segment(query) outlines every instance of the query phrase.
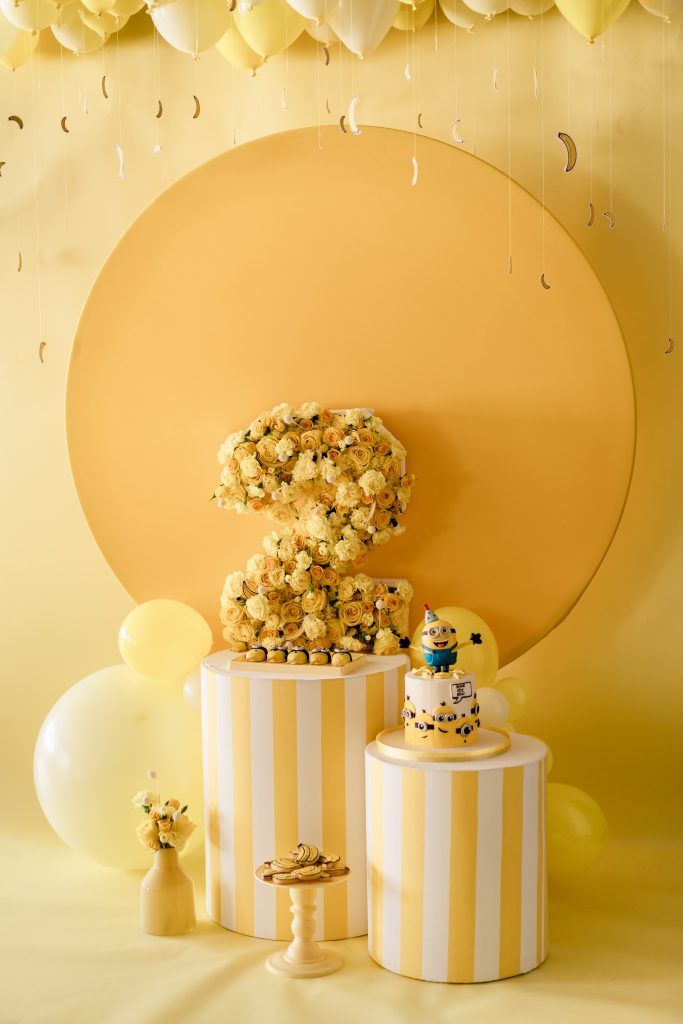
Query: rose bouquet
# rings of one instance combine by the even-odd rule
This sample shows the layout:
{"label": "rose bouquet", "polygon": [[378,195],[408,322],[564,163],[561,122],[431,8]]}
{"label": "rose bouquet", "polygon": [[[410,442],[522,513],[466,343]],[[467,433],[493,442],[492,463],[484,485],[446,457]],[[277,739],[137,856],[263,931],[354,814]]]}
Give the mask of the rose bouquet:
{"label": "rose bouquet", "polygon": [[407,609],[413,590],[406,581],[378,582],[363,574],[354,574],[370,550],[404,531],[399,521],[410,499],[413,478],[403,472],[404,448],[369,410],[330,411],[313,402],[296,409],[283,404],[258,417],[246,430],[231,434],[220,448],[221,482],[214,495],[219,506],[242,512],[264,512],[284,527],[280,535],[274,532],[263,540],[264,553],[251,556],[244,571],[229,574],[221,598],[221,619],[229,648],[242,651],[255,642],[270,648],[294,640],[301,646],[337,646],[351,651],[372,650],[380,655],[396,653],[407,629]]}
{"label": "rose bouquet", "polygon": [[[143,846],[152,851],[171,849],[182,851],[196,826],[187,816],[187,805],[181,806],[177,799],[171,798],[161,803],[158,787],[140,791],[132,799],[133,806],[142,809],[147,818],[137,825],[136,832],[139,840]],[[156,772],[148,772],[149,777],[156,781]]]}

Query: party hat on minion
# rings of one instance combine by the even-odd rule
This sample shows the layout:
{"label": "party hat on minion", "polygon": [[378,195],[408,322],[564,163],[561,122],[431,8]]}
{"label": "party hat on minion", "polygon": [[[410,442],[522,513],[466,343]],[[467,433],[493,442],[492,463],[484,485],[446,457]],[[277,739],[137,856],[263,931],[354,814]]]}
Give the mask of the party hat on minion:
{"label": "party hat on minion", "polygon": [[426,602],[423,606],[425,610],[425,616],[424,620],[425,624],[428,624],[438,620],[437,614],[429,608],[429,606]]}

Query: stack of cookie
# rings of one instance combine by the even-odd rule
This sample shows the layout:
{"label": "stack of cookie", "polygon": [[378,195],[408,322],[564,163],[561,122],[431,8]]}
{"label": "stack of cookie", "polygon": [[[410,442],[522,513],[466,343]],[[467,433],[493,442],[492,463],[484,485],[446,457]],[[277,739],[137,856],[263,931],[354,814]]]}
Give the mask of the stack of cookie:
{"label": "stack of cookie", "polygon": [[313,844],[299,843],[296,849],[285,856],[276,858],[262,865],[261,872],[263,878],[270,879],[275,883],[291,885],[299,882],[321,880],[348,873],[348,867],[342,863],[339,854],[327,854],[321,851]]}

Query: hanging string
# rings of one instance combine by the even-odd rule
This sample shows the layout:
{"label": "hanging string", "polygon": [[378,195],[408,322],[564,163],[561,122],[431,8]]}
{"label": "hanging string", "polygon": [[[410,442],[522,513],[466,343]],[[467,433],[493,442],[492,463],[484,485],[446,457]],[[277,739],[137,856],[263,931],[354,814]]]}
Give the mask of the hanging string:
{"label": "hanging string", "polygon": [[[64,194],[65,220],[65,229],[68,233],[69,225],[69,172],[68,161],[67,132],[63,131],[62,147],[63,149],[63,172]],[[63,58],[64,48],[60,45],[59,49],[60,69],[60,81],[61,109],[63,117],[68,116],[65,107],[65,96],[64,79]]]}
{"label": "hanging string", "polygon": [[30,62],[31,111],[34,191],[34,214],[36,257],[36,288],[38,319],[39,344],[44,343],[43,318],[42,282],[41,275],[41,255],[42,249],[41,240],[38,183],[38,168],[39,164],[37,148],[37,140],[39,133],[39,128],[36,116],[36,88],[35,79],[38,78],[38,91],[40,91],[39,44],[35,51],[36,75],[34,75],[34,54],[31,53]]}
{"label": "hanging string", "polygon": [[118,141],[117,150],[119,158],[119,171],[118,176],[122,184],[125,180],[125,164],[123,140],[122,103],[121,105],[122,85],[120,62],[119,32],[116,32],[116,58],[117,80],[117,107],[118,129]]}
{"label": "hanging string", "polygon": [[478,121],[477,116],[478,111],[477,102],[477,40],[478,34],[475,30],[473,34],[472,43],[471,80],[473,111],[473,131],[472,135],[473,141],[472,148],[472,152],[476,157],[477,145],[477,125]]}
{"label": "hanging string", "polygon": [[508,6],[506,14],[506,65],[507,87],[507,193],[508,215],[508,265],[507,269],[508,275],[512,274],[512,198],[511,175],[511,91],[512,87],[511,76],[510,31],[510,11]]}
{"label": "hanging string", "polygon": [[[16,212],[16,224],[17,258],[16,268],[17,272],[21,272],[23,265],[21,224],[21,208],[20,197],[19,176],[16,172],[17,163],[15,157],[19,151],[15,132],[10,132],[10,153],[12,165],[11,173],[13,181],[14,205]],[[17,78],[16,74],[12,74],[13,102],[13,109],[19,110],[17,84]]]}
{"label": "hanging string", "polygon": [[155,95],[155,100],[157,108],[155,118],[155,143],[152,150],[153,155],[160,155],[163,151],[161,136],[161,119],[163,115],[163,103],[161,91],[161,78],[159,44],[159,38],[157,28],[153,22],[153,88]]}
{"label": "hanging string", "polygon": [[[607,35],[607,83],[608,105],[608,136],[609,158],[609,211],[615,218],[614,205],[614,172],[613,149],[613,121],[612,90],[612,26],[610,26]],[[610,220],[610,226],[614,227],[614,222]]]}
{"label": "hanging string", "polygon": [[540,22],[540,110],[541,158],[541,246],[542,282],[545,272],[545,238],[546,230],[545,183],[545,102],[544,79],[544,31],[543,12],[541,8]]}

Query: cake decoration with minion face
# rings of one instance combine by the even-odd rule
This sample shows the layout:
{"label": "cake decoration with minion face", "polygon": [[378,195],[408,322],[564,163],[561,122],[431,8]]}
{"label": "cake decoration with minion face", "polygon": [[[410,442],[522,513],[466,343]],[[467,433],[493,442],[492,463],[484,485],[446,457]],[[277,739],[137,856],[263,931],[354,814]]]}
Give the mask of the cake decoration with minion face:
{"label": "cake decoration with minion face", "polygon": [[461,742],[466,745],[469,740],[475,732],[475,724],[473,718],[470,716],[465,716],[459,720],[455,731],[457,735],[461,737]]}
{"label": "cake decoration with minion face", "polygon": [[409,696],[406,695],[401,715],[401,718],[407,734],[410,730],[411,734],[414,729],[414,724],[416,716],[416,709]]}
{"label": "cake decoration with minion face", "polygon": [[444,701],[434,709],[432,717],[434,722],[434,747],[451,747],[457,744],[456,728],[457,718],[457,714],[453,708],[448,706]]}
{"label": "cake decoration with minion face", "polygon": [[416,714],[414,721],[412,734],[415,739],[413,741],[417,745],[429,748],[434,746],[434,732],[435,728],[433,716],[429,714],[423,709],[420,713]]}
{"label": "cake decoration with minion face", "polygon": [[451,673],[451,667],[456,664],[459,650],[471,644],[477,645],[482,643],[481,633],[471,633],[469,640],[458,642],[456,629],[444,619],[440,619],[425,603],[425,617],[421,644],[426,663],[435,673]]}

